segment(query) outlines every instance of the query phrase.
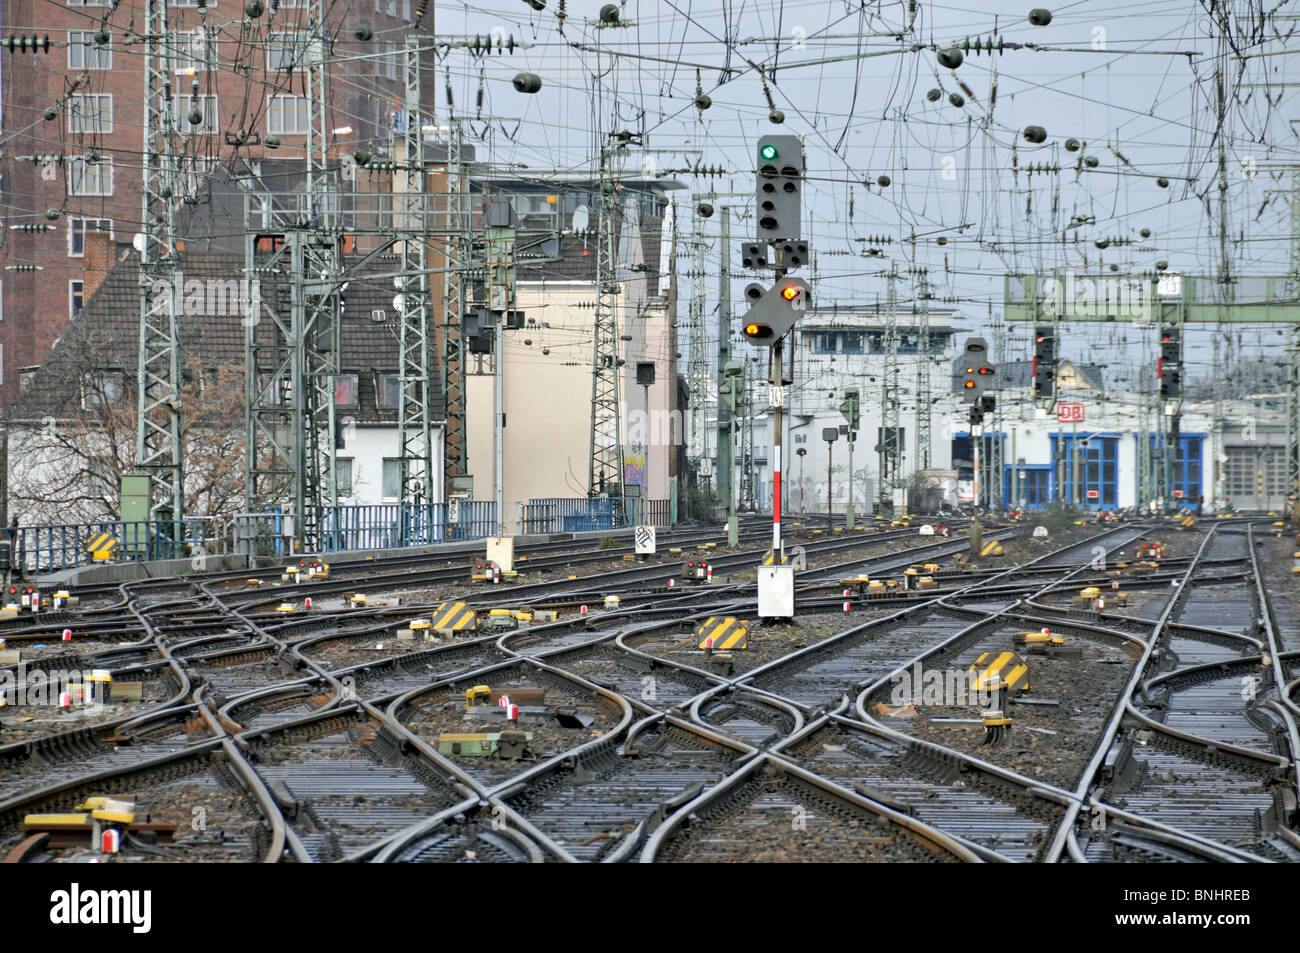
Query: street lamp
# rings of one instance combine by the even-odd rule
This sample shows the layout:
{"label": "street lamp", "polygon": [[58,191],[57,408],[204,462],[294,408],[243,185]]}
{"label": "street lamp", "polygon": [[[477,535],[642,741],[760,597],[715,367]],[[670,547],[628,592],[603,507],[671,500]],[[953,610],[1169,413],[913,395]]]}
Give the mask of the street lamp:
{"label": "street lamp", "polygon": [[835,427],[827,427],[822,429],[822,439],[827,442],[828,450],[828,531],[833,530],[833,445],[839,436],[839,429]]}

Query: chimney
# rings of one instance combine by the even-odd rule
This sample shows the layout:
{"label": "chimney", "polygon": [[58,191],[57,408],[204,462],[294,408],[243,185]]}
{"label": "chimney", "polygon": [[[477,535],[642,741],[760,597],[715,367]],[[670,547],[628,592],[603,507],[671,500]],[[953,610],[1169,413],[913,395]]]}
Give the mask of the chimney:
{"label": "chimney", "polygon": [[85,236],[84,279],[83,300],[88,302],[100,286],[115,263],[116,257],[116,244],[109,231],[88,231]]}

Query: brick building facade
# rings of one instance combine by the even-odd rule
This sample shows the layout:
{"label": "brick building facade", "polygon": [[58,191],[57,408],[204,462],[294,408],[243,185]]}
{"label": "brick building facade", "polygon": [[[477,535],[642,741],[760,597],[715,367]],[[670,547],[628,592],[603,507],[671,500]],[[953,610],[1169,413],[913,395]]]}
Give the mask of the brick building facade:
{"label": "brick building facade", "polygon": [[[140,228],[144,89],[142,30],[146,0],[123,0],[114,11],[105,0],[4,0],[0,34],[50,36],[49,53],[0,51],[0,368],[0,406],[18,401],[19,368],[40,364],[111,265],[125,253]],[[226,235],[243,229],[212,201],[211,184],[215,169],[260,171],[265,160],[276,159],[275,191],[293,189],[292,170],[302,164],[305,143],[302,64],[313,48],[303,39],[307,26],[306,0],[279,0],[251,19],[239,0],[182,0],[169,4],[175,107],[187,150],[184,208],[188,234]],[[380,155],[389,147],[404,95],[401,53],[405,37],[420,16],[419,0],[371,0],[354,4],[327,4],[328,116],[331,155],[342,157],[363,146]],[[425,102],[433,103],[432,53],[427,53]],[[431,3],[417,29],[433,32]],[[271,150],[264,139],[273,133],[280,142]]]}

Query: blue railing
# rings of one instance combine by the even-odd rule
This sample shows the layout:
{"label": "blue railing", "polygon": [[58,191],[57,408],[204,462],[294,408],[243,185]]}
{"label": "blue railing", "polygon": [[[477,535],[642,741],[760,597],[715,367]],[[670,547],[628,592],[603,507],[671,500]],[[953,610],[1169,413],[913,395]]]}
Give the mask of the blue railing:
{"label": "blue railing", "polygon": [[642,498],[543,498],[530,500],[524,507],[522,520],[524,533],[591,532],[630,527],[642,522],[643,502]]}
{"label": "blue railing", "polygon": [[326,507],[321,510],[320,531],[322,552],[332,552],[351,550],[382,549],[431,544],[457,540],[479,539],[494,535],[496,531],[496,507],[493,501],[454,501],[447,504],[429,504],[410,506],[395,504]]}
{"label": "blue railing", "polygon": [[[276,558],[287,557],[299,549],[293,535],[294,521],[289,515],[271,510],[256,514],[243,514],[224,522],[224,530],[215,530],[212,519],[192,518],[181,521],[108,521],[0,529],[0,542],[11,541],[13,567],[27,573],[56,571],[92,563],[86,543],[103,532],[115,539],[112,561],[139,561],[193,557],[210,551]],[[322,507],[318,521],[319,545],[309,547],[322,552],[388,549],[485,538],[497,532],[497,515],[494,501],[461,501],[413,506],[394,504]],[[505,532],[542,533],[610,531],[646,522],[669,525],[668,501],[633,498],[541,498],[523,503],[520,523],[505,527]]]}
{"label": "blue railing", "polygon": [[10,542],[13,568],[25,573],[50,572],[88,564],[93,560],[86,545],[97,536],[108,533],[115,542],[112,551],[113,562],[185,558],[205,551],[211,536],[209,519],[196,518],[179,521],[102,521],[89,523],[7,527],[0,530],[0,541]]}

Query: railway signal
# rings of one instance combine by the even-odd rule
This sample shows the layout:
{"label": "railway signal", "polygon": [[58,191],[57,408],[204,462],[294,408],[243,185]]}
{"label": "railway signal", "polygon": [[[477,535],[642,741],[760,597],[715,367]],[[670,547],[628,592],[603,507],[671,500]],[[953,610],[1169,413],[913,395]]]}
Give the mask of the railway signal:
{"label": "railway signal", "polygon": [[968,338],[965,346],[962,359],[963,378],[962,391],[962,400],[978,408],[982,406],[980,398],[994,385],[996,378],[995,368],[987,360],[987,344],[983,338]]}
{"label": "railway signal", "polygon": [[799,318],[811,306],[811,289],[807,282],[797,277],[783,277],[765,291],[760,284],[754,283],[747,287],[746,295],[753,303],[745,316],[742,328],[745,337],[753,344],[772,346],[786,335]]}
{"label": "railway signal", "polygon": [[855,387],[845,388],[845,397],[839,408],[840,412],[848,422],[850,431],[855,433],[860,427],[860,390]]}
{"label": "railway signal", "polygon": [[1167,326],[1161,330],[1160,355],[1157,367],[1157,373],[1160,383],[1160,396],[1166,398],[1180,398],[1182,394],[1181,382],[1182,376],[1182,342],[1181,327]]}
{"label": "railway signal", "polygon": [[757,226],[756,236],[759,242],[797,241],[800,237],[801,193],[804,170],[803,166],[802,145],[797,135],[769,135],[759,138],[756,188]]}
{"label": "railway signal", "polygon": [[744,396],[743,365],[736,361],[728,361],[723,368],[722,379],[719,384],[719,396],[733,415],[738,414],[743,403]]}
{"label": "railway signal", "polygon": [[1050,325],[1035,326],[1034,345],[1034,354],[1031,375],[1032,397],[1037,398],[1049,398],[1054,397],[1056,373],[1056,346],[1055,329]]}

